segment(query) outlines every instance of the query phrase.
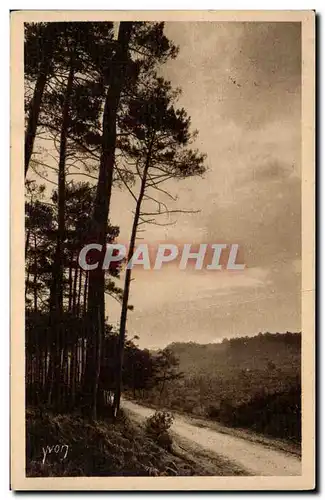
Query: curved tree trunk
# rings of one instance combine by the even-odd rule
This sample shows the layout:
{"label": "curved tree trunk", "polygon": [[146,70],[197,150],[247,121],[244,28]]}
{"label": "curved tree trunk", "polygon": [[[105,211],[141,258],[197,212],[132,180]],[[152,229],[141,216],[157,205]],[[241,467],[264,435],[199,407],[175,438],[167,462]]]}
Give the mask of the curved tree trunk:
{"label": "curved tree trunk", "polygon": [[[128,306],[132,269],[127,267],[125,277],[122,304],[119,335],[118,346],[118,353],[116,373],[116,385],[114,399],[114,417],[119,413],[120,403],[122,388],[122,379],[123,365],[124,349],[126,329]],[[147,155],[146,162],[143,173],[139,195],[136,206],[131,235],[127,262],[129,263],[134,253],[136,236],[141,210],[141,206],[145,192],[148,171],[151,158],[151,148],[150,146]]]}

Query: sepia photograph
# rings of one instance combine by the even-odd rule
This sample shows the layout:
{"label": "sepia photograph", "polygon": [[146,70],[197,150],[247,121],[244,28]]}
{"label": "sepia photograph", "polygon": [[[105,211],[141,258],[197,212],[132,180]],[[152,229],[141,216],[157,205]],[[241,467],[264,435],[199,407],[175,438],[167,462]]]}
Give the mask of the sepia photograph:
{"label": "sepia photograph", "polygon": [[312,490],[315,486],[315,441],[314,208],[314,73],[315,13],[311,11],[133,11],[17,11],[11,13],[11,488],[19,490],[226,490]]}

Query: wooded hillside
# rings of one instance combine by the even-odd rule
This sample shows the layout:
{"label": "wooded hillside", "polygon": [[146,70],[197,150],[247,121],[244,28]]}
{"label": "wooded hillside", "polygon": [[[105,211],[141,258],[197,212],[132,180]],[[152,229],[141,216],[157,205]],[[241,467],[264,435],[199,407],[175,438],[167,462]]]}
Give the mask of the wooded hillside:
{"label": "wooded hillside", "polygon": [[301,333],[288,333],[281,334],[261,333],[256,336],[225,339],[219,344],[174,343],[168,346],[168,350],[178,362],[180,376],[171,382],[166,382],[162,392],[156,389],[147,395],[148,399],[161,405],[201,416],[206,416],[232,426],[253,428],[263,433],[296,440],[300,440],[301,404]]}

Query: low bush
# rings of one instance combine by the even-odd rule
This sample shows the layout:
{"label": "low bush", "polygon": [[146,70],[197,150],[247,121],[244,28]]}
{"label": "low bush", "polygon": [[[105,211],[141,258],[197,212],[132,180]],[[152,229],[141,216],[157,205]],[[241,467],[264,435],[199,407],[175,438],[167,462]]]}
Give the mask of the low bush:
{"label": "low bush", "polygon": [[207,416],[229,426],[234,427],[248,428],[273,437],[282,438],[299,443],[301,440],[301,387],[298,385],[285,391],[280,391],[273,394],[257,394],[248,401],[238,403],[226,401],[222,401],[219,407],[211,405],[207,408]]}
{"label": "low bush", "polygon": [[171,450],[172,446],[172,438],[168,432],[173,422],[174,418],[172,414],[168,412],[162,411],[156,411],[151,417],[147,418],[145,425],[145,429],[147,434],[151,438],[160,446],[167,450]]}

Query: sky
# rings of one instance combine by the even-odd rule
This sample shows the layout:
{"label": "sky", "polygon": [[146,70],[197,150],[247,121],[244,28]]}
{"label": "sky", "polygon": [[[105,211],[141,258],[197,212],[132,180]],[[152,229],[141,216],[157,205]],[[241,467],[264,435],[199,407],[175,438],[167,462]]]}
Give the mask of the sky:
{"label": "sky", "polygon": [[[155,349],[176,341],[205,343],[218,342],[225,338],[269,332],[301,331],[301,23],[233,22],[171,22],[165,24],[165,33],[179,48],[179,56],[161,67],[162,76],[171,81],[173,87],[183,89],[178,105],[185,108],[192,120],[192,127],[200,132],[194,145],[207,155],[205,177],[167,182],[163,187],[174,196],[175,202],[159,192],[159,200],[168,203],[169,209],[193,211],[160,219],[161,223],[175,223],[167,226],[146,225],[141,237],[153,247],[165,242],[177,244],[223,243],[240,245],[240,261],[246,265],[244,271],[197,271],[190,265],[182,272],[175,263],[164,265],[160,271],[135,269],[132,276],[130,302],[135,308],[128,313],[128,337],[139,336],[139,346]],[[111,199],[110,222],[120,227],[120,242],[129,242],[135,201],[127,191],[115,187]],[[106,311],[109,322],[118,326],[120,315],[120,304],[107,296]],[[122,287],[124,276],[122,272],[118,285]]]}
{"label": "sky", "polygon": [[[140,347],[161,348],[174,341],[206,343],[219,342],[225,338],[269,332],[300,331],[301,243],[301,44],[299,23],[185,22],[166,23],[165,33],[180,49],[177,59],[167,63],[162,70],[162,75],[183,91],[178,104],[184,107],[192,118],[193,127],[200,132],[195,146],[207,154],[207,171],[203,178],[170,183],[165,186],[178,199],[174,202],[162,197],[172,209],[188,209],[200,212],[174,215],[172,226],[146,226],[145,241],[156,246],[159,242],[190,243],[236,243],[240,245],[245,265],[244,271],[195,271],[192,266],[181,272],[175,265],[168,265],[159,270],[134,270],[129,302],[135,307],[128,315],[128,336],[138,335]],[[121,227],[120,240],[128,241],[130,234],[134,201],[127,192],[115,189],[112,197],[111,222]],[[120,306],[108,298],[106,312],[110,322],[118,323]]]}

